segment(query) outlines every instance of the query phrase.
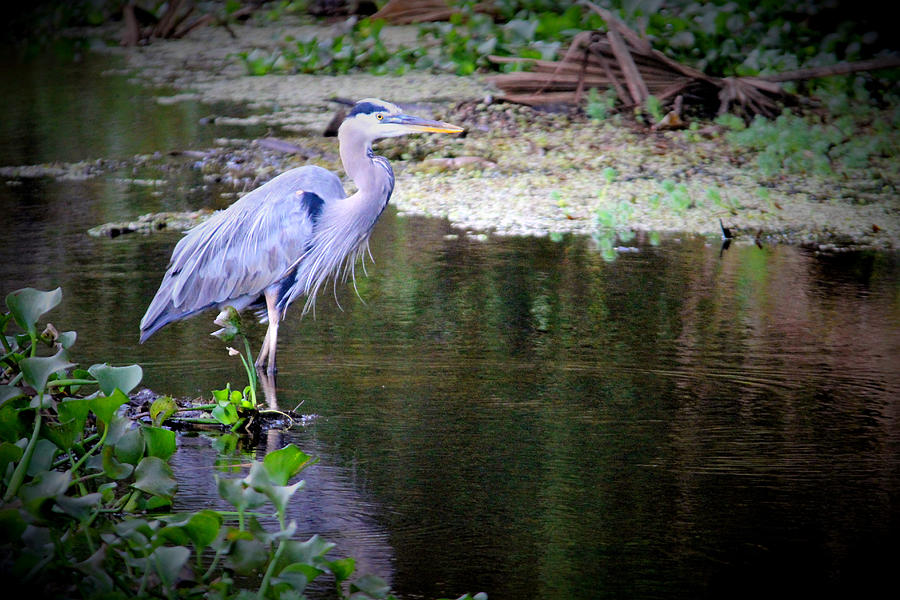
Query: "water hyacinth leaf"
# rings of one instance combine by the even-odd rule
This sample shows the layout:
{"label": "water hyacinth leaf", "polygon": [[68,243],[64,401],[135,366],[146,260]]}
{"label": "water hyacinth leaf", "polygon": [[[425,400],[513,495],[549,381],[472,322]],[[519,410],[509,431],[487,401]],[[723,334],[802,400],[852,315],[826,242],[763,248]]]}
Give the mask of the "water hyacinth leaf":
{"label": "water hyacinth leaf", "polygon": [[138,518],[134,518],[116,523],[114,527],[115,534],[121,537],[131,540],[140,545],[146,544],[149,539],[153,534],[153,529],[147,520]]}
{"label": "water hyacinth leaf", "polygon": [[118,487],[115,482],[109,482],[99,486],[98,491],[102,496],[102,502],[109,502],[113,500],[115,495],[115,491]]}
{"label": "water hyacinth leaf", "polygon": [[115,457],[115,448],[111,446],[105,445],[101,451],[102,465],[103,472],[110,478],[114,480],[121,480],[130,476],[134,469],[133,465],[124,464],[118,461]]}
{"label": "water hyacinth leaf", "polygon": [[0,479],[6,473],[8,465],[18,462],[24,454],[24,450],[20,447],[10,442],[5,441],[0,444]]}
{"label": "water hyacinth leaf", "polygon": [[299,481],[293,485],[285,486],[271,486],[266,494],[275,506],[279,513],[284,514],[287,508],[290,499],[297,490],[305,486],[305,481]]}
{"label": "water hyacinth leaf", "polygon": [[24,359],[20,362],[20,366],[23,376],[24,381],[39,392],[43,391],[50,376],[55,373],[65,370],[74,366],[74,364],[69,362],[65,349],[60,349],[54,356],[48,357],[31,357]]}
{"label": "water hyacinth leaf", "polygon": [[55,405],[55,401],[50,394],[39,394],[32,397],[29,402],[28,407],[34,409],[52,409]]}
{"label": "water hyacinth leaf", "polygon": [[116,459],[124,463],[136,466],[144,456],[145,441],[139,428],[131,428],[122,435],[114,445]]}
{"label": "water hyacinth leaf", "polygon": [[159,576],[163,584],[167,588],[173,588],[176,583],[180,580],[180,574],[182,569],[190,556],[190,551],[186,547],[180,546],[169,547],[167,546],[162,546],[155,549],[150,557],[150,561],[155,571]]}
{"label": "water hyacinth leaf", "polygon": [[361,592],[372,598],[380,599],[386,598],[390,591],[390,588],[384,580],[374,575],[366,574],[351,583],[350,588],[351,593]]}
{"label": "water hyacinth leaf", "polygon": [[157,457],[149,456],[142,459],[135,470],[135,481],[131,486],[152,495],[171,498],[176,489],[176,482],[169,464]]}
{"label": "water hyacinth leaf", "polygon": [[211,415],[221,424],[227,426],[233,425],[240,418],[234,405],[230,403],[223,403],[218,405],[211,411]]}
{"label": "water hyacinth leaf", "polygon": [[181,526],[168,525],[159,530],[156,534],[155,543],[159,543],[162,541],[168,542],[177,545],[185,545],[191,542],[186,530]]}
{"label": "water hyacinth leaf", "polygon": [[5,385],[0,385],[0,407],[8,401],[25,395],[22,390],[22,389],[17,386],[9,385],[3,384]]}
{"label": "water hyacinth leaf", "polygon": [[85,519],[91,516],[102,500],[102,494],[98,493],[92,493],[77,497],[72,497],[64,495],[57,495],[56,500],[57,506],[66,514],[80,521]]}
{"label": "water hyacinth leaf", "polygon": [[[286,565],[279,573],[279,577],[283,577],[287,579],[295,579],[294,575],[302,575],[305,580],[304,586],[319,576],[325,573],[325,571],[307,563],[295,562]],[[298,542],[288,542],[288,544],[296,543]]]}
{"label": "water hyacinth leaf", "polygon": [[158,427],[146,426],[142,426],[140,430],[146,445],[147,451],[150,456],[154,456],[166,461],[173,455],[176,449],[176,437],[174,431]]}
{"label": "water hyacinth leaf", "polygon": [[5,508],[0,511],[0,544],[5,544],[13,542],[18,542],[26,529],[27,525],[20,512],[14,508]]}
{"label": "water hyacinth leaf", "polygon": [[99,386],[104,395],[110,396],[115,389],[119,389],[126,395],[132,391],[140,382],[142,378],[142,369],[138,364],[122,367],[113,367],[107,364],[94,364],[87,370],[93,377],[97,379]]}
{"label": "water hyacinth leaf", "polygon": [[24,508],[34,515],[40,516],[45,506],[57,496],[65,493],[71,481],[71,474],[67,471],[44,471],[39,473],[28,483],[22,486],[19,492]]}
{"label": "water hyacinth leaf", "polygon": [[27,475],[33,477],[43,471],[50,471],[57,449],[56,445],[48,439],[38,439],[35,444],[34,451],[28,466]]}
{"label": "water hyacinth leaf", "polygon": [[255,538],[252,533],[248,531],[242,531],[236,528],[231,527],[227,529],[226,535],[224,536],[227,541],[232,542],[239,540],[251,540]]}
{"label": "water hyacinth leaf", "polygon": [[218,536],[223,522],[223,517],[220,513],[210,510],[203,510],[192,514],[176,515],[168,519],[169,526],[160,531],[160,535],[169,530],[176,530],[184,536],[185,542],[175,542],[181,544],[191,541],[198,553],[212,544]]}
{"label": "water hyacinth leaf", "polygon": [[236,508],[240,508],[243,502],[243,494],[244,488],[242,480],[238,479],[229,479],[217,477],[217,487],[219,496]]}
{"label": "water hyacinth leaf", "polygon": [[53,543],[49,529],[45,527],[41,527],[30,524],[22,534],[21,539],[25,544],[25,547],[36,552],[45,551],[48,555],[52,555],[53,549]]}
{"label": "water hyacinth leaf", "polygon": [[141,499],[138,504],[140,511],[151,512],[170,508],[172,504],[171,499],[172,498],[160,496],[153,496],[145,500]]}
{"label": "water hyacinth leaf", "polygon": [[155,425],[159,426],[172,416],[176,412],[178,407],[173,398],[166,396],[160,396],[152,403],[149,412],[151,419]]}
{"label": "water hyacinth leaf", "polygon": [[267,535],[264,529],[262,534],[266,534],[266,539],[263,540],[272,543],[290,539],[295,535],[297,528],[296,520],[291,520],[284,528]]}
{"label": "water hyacinth leaf", "polygon": [[345,581],[352,575],[355,569],[355,561],[351,556],[346,558],[340,559],[328,562],[326,565],[333,575],[338,583]]}
{"label": "water hyacinth leaf", "polygon": [[302,593],[308,584],[310,580],[303,568],[311,569],[315,569],[306,565],[298,565],[292,564],[281,570],[277,577],[273,578],[272,583],[273,590],[281,591],[282,586],[286,592],[288,590],[298,594]]}
{"label": "water hyacinth leaf", "polygon": [[67,331],[59,334],[57,341],[63,349],[68,349],[72,347],[75,343],[77,339],[77,331]]}
{"label": "water hyacinth leaf", "polygon": [[93,379],[88,370],[81,368],[76,368],[71,372],[72,378],[79,379]]}
{"label": "water hyacinth leaf", "polygon": [[28,332],[31,337],[37,337],[36,323],[41,316],[52,309],[60,303],[62,298],[61,287],[50,291],[43,291],[32,288],[25,288],[12,292],[6,296],[6,304],[17,324]]}
{"label": "water hyacinth leaf", "polygon": [[105,570],[103,566],[108,554],[110,547],[104,543],[97,551],[85,560],[71,565],[93,581],[91,582],[100,590],[110,592],[114,586],[111,578]]}
{"label": "water hyacinth leaf", "polygon": [[[105,445],[114,446],[124,434],[132,429],[133,421],[129,418],[118,413],[114,413],[109,423],[105,423],[101,422],[105,429],[106,437]],[[101,433],[104,433],[104,429],[100,429]]]}
{"label": "water hyacinth leaf", "polygon": [[267,497],[247,486],[243,479],[227,479],[217,477],[217,485],[219,495],[228,502],[240,510],[257,508],[263,505],[267,502]]}
{"label": "water hyacinth leaf", "polygon": [[116,389],[106,396],[99,396],[91,399],[90,404],[90,408],[101,422],[109,425],[114,415],[122,405],[128,401],[128,397],[119,389]]}
{"label": "water hyacinth leaf", "polygon": [[41,426],[41,435],[54,444],[62,451],[69,451],[74,443],[79,440],[83,432],[83,422],[81,426],[73,419],[64,422],[56,423],[50,423],[44,422]]}
{"label": "water hyacinth leaf", "polygon": [[18,416],[19,410],[10,403],[0,407],[0,439],[11,442],[20,439],[24,433],[23,425]]}
{"label": "water hyacinth leaf", "polygon": [[78,398],[66,398],[57,404],[57,412],[60,423],[69,422],[73,422],[76,427],[83,428],[90,408],[90,400]]}
{"label": "water hyacinth leaf", "polygon": [[247,483],[256,491],[266,495],[275,506],[279,513],[283,514],[291,497],[305,482],[301,481],[289,486],[273,485],[272,479],[264,465],[256,461],[251,467],[250,473],[246,479]]}
{"label": "water hyacinth leaf", "polygon": [[295,475],[314,462],[310,456],[304,453],[292,443],[281,449],[270,453],[265,456],[263,460],[263,464],[267,472],[273,483],[284,486]]}
{"label": "water hyacinth leaf", "polygon": [[266,546],[256,539],[236,539],[233,544],[226,563],[239,574],[250,574],[265,565],[268,557]]}
{"label": "water hyacinth leaf", "polygon": [[282,559],[287,563],[299,563],[311,565],[321,565],[324,561],[324,555],[334,548],[335,544],[322,539],[319,535],[315,535],[305,542],[291,541],[285,543]]}

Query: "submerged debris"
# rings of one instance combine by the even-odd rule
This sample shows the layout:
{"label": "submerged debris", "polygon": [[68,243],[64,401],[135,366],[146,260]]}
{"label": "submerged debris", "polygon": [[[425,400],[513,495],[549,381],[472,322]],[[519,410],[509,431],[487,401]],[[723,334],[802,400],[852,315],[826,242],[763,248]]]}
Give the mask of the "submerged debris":
{"label": "submerged debris", "polygon": [[173,231],[183,231],[191,228],[204,221],[212,215],[214,211],[207,209],[195,210],[197,211],[179,212],[161,212],[144,214],[132,221],[107,223],[89,229],[88,234],[95,237],[109,237],[114,238],[124,234],[133,233],[140,233],[147,234],[162,230]]}

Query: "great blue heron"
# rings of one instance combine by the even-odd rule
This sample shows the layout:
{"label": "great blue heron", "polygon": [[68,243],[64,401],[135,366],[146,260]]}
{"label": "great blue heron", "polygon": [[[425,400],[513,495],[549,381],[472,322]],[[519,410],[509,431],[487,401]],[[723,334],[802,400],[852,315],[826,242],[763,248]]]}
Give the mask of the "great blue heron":
{"label": "great blue heron", "polygon": [[359,190],[347,197],[338,176],[318,166],[303,166],[283,173],[189,231],[177,244],[162,283],[141,321],[141,343],[165,325],[215,307],[232,306],[239,311],[250,307],[265,312],[262,320],[268,319],[268,329],[255,366],[267,365],[267,373],[274,373],[279,322],[291,303],[305,294],[304,314],[314,305],[317,293],[330,276],[336,280],[353,274],[356,262],[367,250],[370,233],[390,198],[394,185],[394,174],[387,159],[374,154],[371,145],[377,139],[419,132],[459,133],[464,130],[458,126],[405,114],[396,105],[370,97],[356,103],[338,130],[340,154],[345,171]]}

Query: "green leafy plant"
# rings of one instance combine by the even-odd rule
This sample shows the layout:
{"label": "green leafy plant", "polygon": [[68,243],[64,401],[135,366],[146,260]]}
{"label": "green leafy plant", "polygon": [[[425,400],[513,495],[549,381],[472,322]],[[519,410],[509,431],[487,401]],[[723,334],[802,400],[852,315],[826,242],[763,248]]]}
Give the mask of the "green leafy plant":
{"label": "green leafy plant", "polygon": [[228,342],[240,337],[243,343],[244,349],[244,354],[228,346],[228,353],[233,356],[239,356],[248,378],[248,385],[244,390],[244,395],[249,403],[248,408],[257,408],[257,402],[256,390],[258,386],[258,382],[249,342],[243,331],[239,313],[231,306],[226,306],[213,322],[222,328],[211,334]]}
{"label": "green leafy plant", "polygon": [[644,106],[645,110],[651,119],[651,123],[659,123],[664,117],[662,105],[661,101],[656,96],[650,95],[645,99]]}
{"label": "green leafy plant", "polygon": [[265,52],[259,49],[254,49],[248,52],[240,52],[236,55],[241,61],[247,71],[247,74],[253,76],[260,76],[275,72],[286,71],[290,69],[289,63],[281,51]]}
{"label": "green leafy plant", "polygon": [[[614,261],[617,256],[616,244],[620,242],[624,243],[633,240],[635,233],[628,227],[635,209],[629,201],[621,200],[612,204],[607,200],[601,207],[595,210],[595,220],[596,228],[592,235],[593,240],[597,245],[604,260],[608,262]],[[607,183],[612,183],[618,175],[613,168],[608,168],[603,172]],[[602,201],[605,199],[605,189],[598,193]]]}
{"label": "green leafy plant", "polygon": [[[99,363],[84,371],[70,361],[68,353],[77,338],[74,332],[59,333],[49,322],[39,335],[38,320],[62,301],[61,289],[46,292],[27,288],[6,296],[7,311],[0,316],[0,341],[2,347],[0,383],[0,574],[12,576],[40,595],[115,599],[161,597],[171,598],[268,599],[301,598],[311,582],[322,577],[332,577],[338,599],[393,599],[388,586],[380,578],[368,574],[352,580],[355,560],[327,556],[334,545],[314,535],[305,541],[294,539],[298,525],[286,517],[292,495],[304,488],[304,481],[290,481],[316,461],[291,444],[266,455],[262,461],[253,461],[246,475],[235,478],[216,477],[218,494],[236,509],[232,512],[209,510],[168,514],[178,487],[169,461],[178,448],[174,432],[159,426],[179,410],[171,398],[158,397],[149,410],[150,423],[136,421],[123,411],[131,391],[141,382],[142,370],[137,364],[119,368]],[[274,507],[275,530],[266,529],[260,520],[262,508]],[[459,600],[486,600],[486,595],[466,596]],[[10,333],[14,323],[23,331]]]}
{"label": "green leafy plant", "polygon": [[682,214],[696,205],[691,198],[686,185],[682,183],[676,183],[671,180],[663,180],[660,184],[665,193],[664,198],[669,208],[677,214]]}
{"label": "green leafy plant", "polygon": [[599,93],[596,88],[591,88],[588,93],[586,109],[586,113],[589,117],[598,121],[603,121],[609,118],[615,108],[616,98],[615,90],[611,88],[607,89],[603,94]]}
{"label": "green leafy plant", "polygon": [[[802,116],[785,112],[774,120],[757,117],[746,128],[730,132],[726,138],[737,147],[756,151],[756,164],[767,176],[783,172],[790,173],[829,175],[837,171],[866,168],[874,158],[900,155],[900,147],[895,136],[888,133],[892,122],[896,122],[892,115],[869,114],[840,116],[826,120],[813,116]],[[867,135],[860,135],[860,131],[867,131]]]}

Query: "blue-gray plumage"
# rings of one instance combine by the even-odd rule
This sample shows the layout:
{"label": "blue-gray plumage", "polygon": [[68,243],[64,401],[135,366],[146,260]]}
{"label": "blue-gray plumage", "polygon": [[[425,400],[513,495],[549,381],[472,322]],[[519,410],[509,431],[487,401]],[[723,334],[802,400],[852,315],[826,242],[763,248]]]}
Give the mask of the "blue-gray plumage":
{"label": "blue-gray plumage", "polygon": [[278,326],[288,306],[302,295],[306,297],[304,313],[314,306],[317,294],[329,278],[344,279],[353,275],[356,262],[367,250],[370,233],[393,192],[394,176],[388,160],[373,153],[371,143],[377,139],[419,132],[462,132],[457,126],[404,114],[397,106],[377,99],[365,99],[356,103],[338,130],[340,154],[345,171],[359,189],[348,197],[337,175],[315,165],[296,168],[279,175],[188,232],[176,245],[168,269],[158,290],[140,324],[142,342],[163,326],[206,310],[231,305],[239,311],[249,307],[264,307],[268,328],[256,365],[267,364],[268,373],[274,373]]}

